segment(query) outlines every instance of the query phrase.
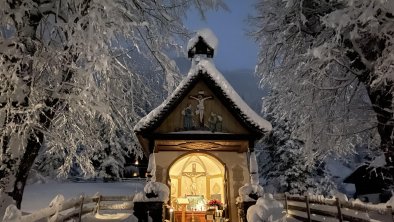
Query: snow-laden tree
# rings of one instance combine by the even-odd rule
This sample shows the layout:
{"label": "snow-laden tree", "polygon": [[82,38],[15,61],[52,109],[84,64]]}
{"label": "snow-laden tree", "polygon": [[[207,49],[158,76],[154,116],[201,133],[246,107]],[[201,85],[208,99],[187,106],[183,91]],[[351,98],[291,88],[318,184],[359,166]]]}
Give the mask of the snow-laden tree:
{"label": "snow-laden tree", "polygon": [[[27,175],[42,145],[45,144],[46,152],[65,157],[58,170],[60,174],[66,174],[75,162],[85,174],[95,173],[91,159],[92,153],[105,149],[109,145],[115,149],[121,146],[112,146],[118,142],[116,132],[124,132],[123,141],[129,144],[129,151],[141,156],[141,151],[133,147],[132,129],[134,124],[140,116],[144,114],[144,106],[150,95],[138,70],[129,69],[126,60],[131,50],[140,56],[155,61],[164,75],[162,85],[169,93],[173,90],[177,77],[176,65],[163,52],[169,48],[178,48],[177,42],[188,34],[182,23],[182,18],[190,6],[196,6],[202,11],[212,8],[224,7],[221,1],[213,0],[184,1],[178,0],[161,1],[108,0],[0,0],[0,148],[0,214],[10,202],[20,206]],[[104,126],[107,131],[104,142],[99,131]],[[132,61],[140,61],[131,57]]]}
{"label": "snow-laden tree", "polygon": [[[306,164],[308,157],[304,156],[303,151],[304,143],[298,139],[293,137],[294,136],[291,132],[290,122],[286,120],[278,120],[277,113],[269,112],[273,109],[268,108],[266,111],[266,118],[272,124],[273,129],[269,135],[264,140],[257,150],[259,155],[260,176],[264,181],[264,185],[269,192],[288,192],[292,194],[302,194],[307,193],[327,195],[336,188],[329,175],[325,170],[323,162],[318,162],[314,165]],[[275,97],[271,97],[266,102],[268,107],[275,107]]]}
{"label": "snow-laden tree", "polygon": [[280,93],[275,95],[278,103],[273,105],[280,119],[287,119],[293,123],[291,130],[306,144],[304,149],[308,156],[324,158],[329,155],[343,156],[353,153],[355,144],[366,144],[371,147],[377,145],[386,156],[385,166],[392,169],[394,154],[393,114],[394,48],[394,1],[376,0],[331,0],[327,1],[313,0],[259,0],[257,7],[257,14],[252,20],[254,27],[252,34],[260,45],[260,59],[256,70],[262,81]]}
{"label": "snow-laden tree", "polygon": [[[147,58],[141,57],[137,50],[132,47],[127,46],[127,57],[125,54],[123,62],[127,69],[136,75],[139,79],[139,85],[144,87],[137,91],[133,91],[132,99],[133,103],[128,104],[130,108],[138,110],[138,116],[144,116],[146,112],[154,108],[164,100],[166,92],[162,86],[163,81],[162,70],[157,69],[158,63]],[[103,144],[102,149],[99,149],[90,154],[90,159],[94,168],[94,173],[84,174],[88,177],[109,178],[115,179],[123,176],[124,171],[124,167],[128,158],[135,158],[139,156],[134,153],[130,153],[131,149],[130,147],[134,145],[131,141],[135,141],[129,136],[133,136],[129,132],[119,127],[115,132],[115,136],[110,143],[110,138],[112,134],[107,132],[107,126],[103,123],[100,128],[96,126],[99,139]],[[65,153],[53,152],[48,152],[43,146],[32,168],[36,171],[32,176],[32,182],[36,179],[41,180],[45,177],[54,178],[59,177],[59,172],[53,170],[61,166],[65,158]],[[78,163],[74,163],[68,171],[63,174],[61,179],[68,177],[80,177],[85,173],[81,171]],[[125,81],[120,89],[130,89],[132,83],[129,81]],[[120,103],[117,107],[123,106]],[[142,99],[133,99],[135,98],[144,98]]]}

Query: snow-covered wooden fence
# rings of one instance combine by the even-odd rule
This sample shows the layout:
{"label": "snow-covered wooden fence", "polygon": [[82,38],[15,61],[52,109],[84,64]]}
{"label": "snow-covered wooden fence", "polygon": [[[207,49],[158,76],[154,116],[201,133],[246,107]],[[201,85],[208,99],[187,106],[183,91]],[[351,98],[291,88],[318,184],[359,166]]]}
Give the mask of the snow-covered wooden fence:
{"label": "snow-covered wooden fence", "polygon": [[[305,196],[282,194],[277,194],[274,198],[283,202],[287,214],[302,221],[322,221],[326,222],[335,221],[347,221],[362,222],[373,221],[394,222],[394,213],[392,207],[385,204],[374,204],[364,203],[360,201],[350,201],[342,200],[337,198],[333,199],[324,198],[323,196]],[[80,197],[64,200],[63,196],[59,195],[50,203],[48,207],[26,215],[21,216],[20,212],[12,212],[13,217],[5,220],[5,222],[32,222],[39,221],[43,219],[47,219],[52,222],[61,221],[67,221],[73,219],[77,221],[81,221],[82,216],[89,213],[96,213],[100,211],[113,210],[119,211],[124,210],[129,210],[129,213],[133,208],[133,195],[129,196],[104,196],[98,194],[91,196],[87,196],[81,195]],[[380,219],[371,218],[372,213],[376,213]]]}
{"label": "snow-covered wooden fence", "polygon": [[[33,222],[41,220],[46,218],[50,221],[54,222],[59,221],[65,221],[73,219],[77,219],[77,221],[81,221],[82,216],[88,213],[95,213],[100,211],[109,210],[133,210],[133,200],[134,196],[104,196],[97,194],[93,196],[86,196],[82,195],[78,198],[73,198],[66,200],[60,195],[56,196],[48,207],[37,211],[27,215],[21,215],[18,213],[12,213],[13,217],[9,219],[4,221],[15,222]],[[19,214],[20,215],[16,217],[14,216]]]}
{"label": "snow-covered wooden fence", "polygon": [[394,222],[392,206],[388,206],[384,204],[374,204],[364,203],[360,201],[352,201],[340,200],[339,198],[331,199],[325,198],[322,196],[305,196],[282,194],[275,195],[275,199],[283,201],[287,214],[302,221],[341,221],[347,221],[364,222],[371,221],[371,214],[375,214],[378,215],[379,219],[374,221]]}

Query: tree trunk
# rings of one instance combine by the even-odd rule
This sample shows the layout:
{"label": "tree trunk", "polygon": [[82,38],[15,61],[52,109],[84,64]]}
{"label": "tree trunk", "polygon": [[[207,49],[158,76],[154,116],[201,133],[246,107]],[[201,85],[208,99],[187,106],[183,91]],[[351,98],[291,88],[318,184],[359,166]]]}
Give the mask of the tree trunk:
{"label": "tree trunk", "polygon": [[[371,34],[365,36],[364,41],[360,41],[356,47],[354,45],[356,41],[352,41],[349,39],[344,39],[344,45],[348,50],[345,55],[352,61],[351,68],[352,68],[363,72],[356,78],[365,85],[374,111],[375,111],[377,120],[378,121],[377,126],[378,132],[380,136],[380,148],[384,154],[386,163],[384,171],[386,179],[392,180],[388,185],[393,184],[394,166],[394,133],[393,135],[394,127],[394,118],[393,96],[392,91],[394,88],[394,82],[387,81],[381,85],[372,88],[371,83],[377,78],[372,70],[365,65],[359,53],[361,53],[354,48],[361,48],[365,59],[368,59],[372,64],[381,56],[386,44],[385,40]],[[368,50],[372,48],[376,50]]]}
{"label": "tree trunk", "polygon": [[[2,166],[6,166],[0,170],[0,214],[1,216],[8,204],[14,203],[20,210],[24,188],[29,172],[40,149],[44,137],[43,132],[35,129],[27,129],[22,127],[24,119],[23,114],[11,114],[6,112],[7,120],[4,124],[14,124],[20,127],[17,131],[7,135],[7,134],[2,135],[2,158],[0,159]],[[36,32],[43,15],[33,10],[29,11],[22,7],[23,1],[9,0],[7,3],[11,10],[19,10],[22,12],[26,10],[23,16],[23,22],[17,21],[15,16],[11,16],[14,21],[15,34],[15,39],[19,41],[24,47],[19,47],[20,55],[12,56],[6,53],[0,55],[8,62],[9,66],[15,66],[16,70],[16,76],[22,80],[27,87],[30,87],[31,81],[23,81],[23,78],[27,75],[33,76],[33,63],[31,59],[37,50],[36,45],[32,43],[36,38]],[[6,101],[14,108],[24,110],[29,107],[29,92],[27,92],[23,103],[12,101]],[[11,137],[17,137],[17,141],[21,146],[25,143],[25,147],[13,147],[16,144],[10,144]],[[47,123],[47,117],[43,118],[41,113],[39,123]],[[0,108],[4,108],[6,104],[1,104]]]}
{"label": "tree trunk", "polygon": [[44,136],[42,132],[35,131],[35,135],[30,135],[27,142],[26,152],[24,152],[23,156],[20,161],[20,163],[17,167],[16,171],[14,171],[15,175],[15,180],[13,183],[13,190],[7,193],[15,202],[18,209],[20,209],[24,190],[27,178],[30,170],[38,154],[42,144]]}
{"label": "tree trunk", "polygon": [[377,125],[379,135],[381,140],[380,145],[381,150],[384,152],[386,160],[386,164],[392,171],[394,160],[394,139],[393,135],[394,125],[393,110],[394,112],[393,105],[393,95],[391,91],[394,87],[394,83],[386,83],[388,84],[377,90],[368,89],[370,99],[378,121],[378,127]]}
{"label": "tree trunk", "polygon": [[[33,128],[29,134],[29,136],[26,140],[26,147],[23,148],[23,154],[14,157],[10,153],[14,152],[11,149],[10,144],[6,143],[3,144],[3,155],[7,155],[8,159],[1,160],[1,164],[7,166],[6,168],[0,169],[0,187],[4,192],[0,192],[0,214],[2,216],[8,204],[13,204],[6,200],[12,199],[17,207],[19,209],[20,209],[25,186],[30,170],[40,150],[44,140],[44,132]],[[59,103],[59,99],[46,99],[45,104],[48,108],[39,115],[38,124],[44,129],[48,129],[55,114],[54,110]],[[2,195],[8,195],[5,197],[1,196]]]}
{"label": "tree trunk", "polygon": [[[9,136],[3,135],[2,142],[0,160],[0,215],[3,215],[4,211],[8,204],[12,204],[12,199],[16,205],[20,210],[24,190],[27,178],[30,170],[38,154],[44,140],[44,133],[40,130],[45,130],[49,129],[57,107],[63,102],[58,99],[49,98],[42,98],[45,102],[45,107],[38,116],[37,124],[39,129],[29,129],[27,137],[24,141],[26,142],[26,146],[15,151],[10,146]],[[12,64],[16,65],[21,61],[24,65],[20,67],[19,77],[23,80],[25,74],[34,76],[33,62],[29,58],[33,58],[39,46],[35,44],[37,30],[43,18],[43,14],[37,10],[23,8],[23,1],[11,0],[6,2],[12,10],[16,9],[22,11],[27,10],[23,14],[22,22],[15,20],[16,15],[10,17],[14,19],[15,37],[25,47],[19,47],[21,55],[27,55],[21,57],[11,58],[6,54],[0,54],[2,56]],[[82,10],[80,16],[85,16],[90,6],[90,0],[85,0],[81,5]],[[73,70],[64,70],[63,75],[64,75],[63,82],[68,82],[72,78]],[[12,103],[15,108],[22,107],[22,109],[29,106],[29,93],[27,93],[24,104]],[[22,124],[23,119],[16,116],[8,119],[8,123]],[[40,4],[45,4],[48,2],[38,1],[36,8],[40,8]],[[75,58],[70,50],[70,59]],[[7,104],[0,104],[0,109],[4,107]],[[27,81],[26,85],[30,87],[31,82]],[[76,17],[75,23],[81,18]],[[82,24],[84,30],[87,27]]]}

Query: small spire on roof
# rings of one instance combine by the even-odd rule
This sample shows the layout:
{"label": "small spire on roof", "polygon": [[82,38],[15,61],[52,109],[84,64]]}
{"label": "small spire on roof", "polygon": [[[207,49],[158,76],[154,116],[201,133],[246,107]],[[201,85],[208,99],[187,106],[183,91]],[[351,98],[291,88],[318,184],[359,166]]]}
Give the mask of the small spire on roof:
{"label": "small spire on roof", "polygon": [[218,40],[214,34],[210,29],[206,28],[198,31],[197,31],[196,35],[189,40],[187,47],[188,53],[188,57],[190,58],[194,58],[196,54],[197,55],[206,55],[207,58],[212,58],[218,44]]}

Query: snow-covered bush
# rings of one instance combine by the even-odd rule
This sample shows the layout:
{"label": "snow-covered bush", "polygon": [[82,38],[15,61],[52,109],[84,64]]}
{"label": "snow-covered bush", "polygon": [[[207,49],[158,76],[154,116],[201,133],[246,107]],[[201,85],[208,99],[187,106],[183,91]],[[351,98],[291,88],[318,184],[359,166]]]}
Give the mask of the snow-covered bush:
{"label": "snow-covered bush", "polygon": [[258,185],[254,185],[248,183],[243,186],[239,188],[238,193],[239,193],[239,197],[237,199],[238,202],[255,201],[264,195],[264,191],[263,187],[257,184]]}
{"label": "snow-covered bush", "polygon": [[149,181],[145,186],[143,192],[140,192],[135,195],[133,201],[136,202],[141,202],[158,201],[167,202],[169,199],[170,190],[169,190],[168,186],[162,183],[158,182]]}
{"label": "snow-covered bush", "polygon": [[2,219],[3,222],[16,222],[21,221],[22,213],[15,205],[9,205],[6,209],[5,213]]}
{"label": "snow-covered bush", "polygon": [[250,222],[263,222],[274,221],[278,222],[281,221],[286,221],[285,218],[285,212],[283,206],[283,204],[273,198],[273,195],[269,193],[265,193],[263,197],[261,197],[257,200],[256,204],[248,208],[247,215],[247,221]]}

